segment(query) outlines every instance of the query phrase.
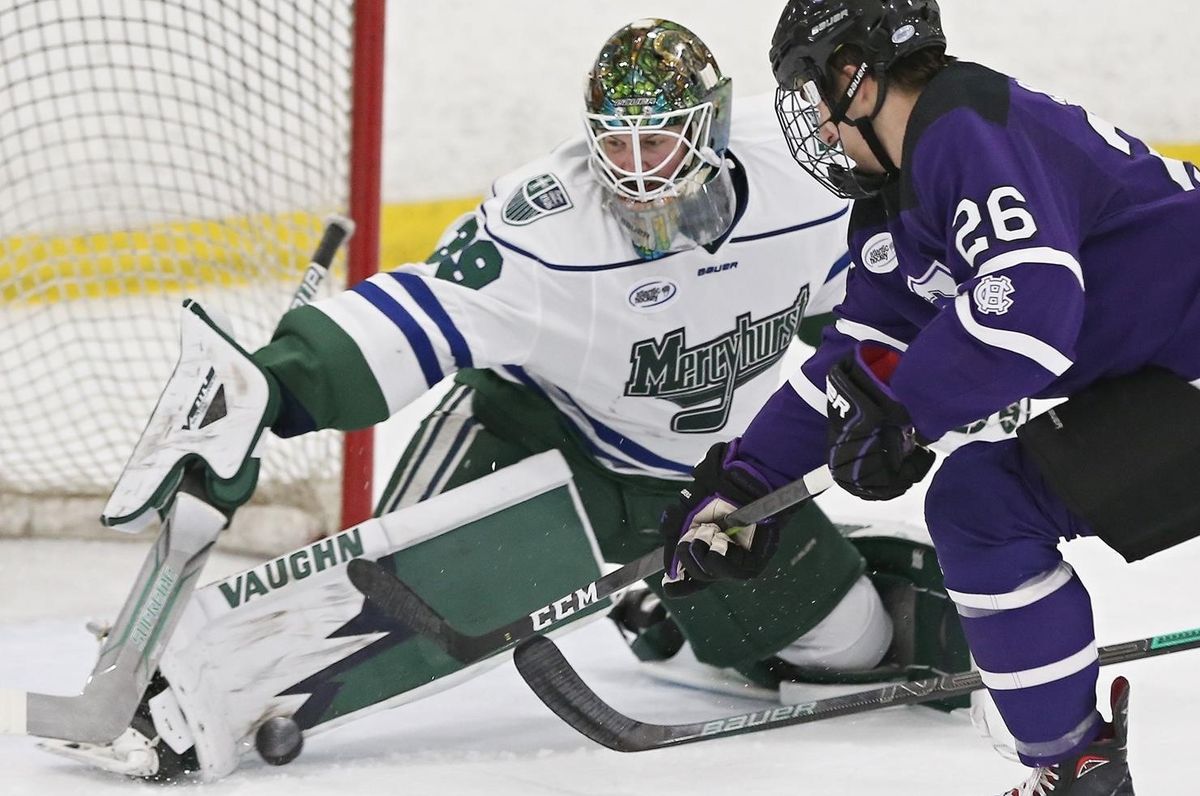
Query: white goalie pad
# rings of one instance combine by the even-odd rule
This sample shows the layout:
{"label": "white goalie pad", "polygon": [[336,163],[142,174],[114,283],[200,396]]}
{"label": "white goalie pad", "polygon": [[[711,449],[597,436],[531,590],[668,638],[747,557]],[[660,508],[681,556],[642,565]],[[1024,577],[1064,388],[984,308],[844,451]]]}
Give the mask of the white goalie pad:
{"label": "white goalie pad", "polygon": [[171,502],[188,462],[201,459],[207,469],[208,488],[219,493],[212,502],[235,506],[250,495],[256,481],[258,460],[252,457],[267,418],[274,413],[278,400],[277,390],[250,356],[217,326],[196,302],[187,300],[182,314],[180,358],[147,424],[117,482],[101,516],[103,524],[133,533],[145,527]]}
{"label": "white goalie pad", "polygon": [[[253,751],[256,730],[274,716],[293,717],[308,737],[372,713],[424,697],[453,686],[509,659],[504,653],[464,667],[431,642],[394,620],[373,612],[346,576],[346,564],[355,557],[389,561],[399,575],[465,632],[478,633],[540,608],[575,586],[600,576],[601,558],[565,461],[557,451],[532,457],[420,503],[368,521],[200,589],[195,594],[159,667],[174,697],[166,704],[151,704],[157,729],[174,747],[194,741],[203,781],[218,780],[235,770],[242,755]],[[604,614],[607,598],[578,609],[583,621],[565,624],[568,631]],[[166,716],[171,727],[157,727]]]}

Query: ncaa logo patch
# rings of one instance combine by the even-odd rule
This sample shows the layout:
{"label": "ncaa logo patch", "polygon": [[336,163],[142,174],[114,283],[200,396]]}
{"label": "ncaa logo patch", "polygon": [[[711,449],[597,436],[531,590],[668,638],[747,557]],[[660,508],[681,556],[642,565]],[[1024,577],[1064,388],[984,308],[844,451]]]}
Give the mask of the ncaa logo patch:
{"label": "ncaa logo patch", "polygon": [[506,201],[503,210],[503,218],[509,225],[524,226],[545,217],[570,209],[573,205],[560,180],[554,174],[543,174],[529,180],[516,188]]}
{"label": "ncaa logo patch", "polygon": [[871,237],[863,246],[860,259],[863,266],[872,273],[881,274],[895,270],[898,265],[898,261],[892,236],[888,231]]}
{"label": "ncaa logo patch", "polygon": [[973,298],[978,311],[983,314],[991,314],[1000,315],[1005,314],[1014,304],[1010,296],[1015,292],[1011,280],[1006,276],[990,275],[983,278],[973,290]]}
{"label": "ncaa logo patch", "polygon": [[641,312],[655,312],[661,309],[678,294],[678,288],[676,284],[668,280],[659,279],[640,282],[629,291],[628,298],[629,305],[634,309]]}

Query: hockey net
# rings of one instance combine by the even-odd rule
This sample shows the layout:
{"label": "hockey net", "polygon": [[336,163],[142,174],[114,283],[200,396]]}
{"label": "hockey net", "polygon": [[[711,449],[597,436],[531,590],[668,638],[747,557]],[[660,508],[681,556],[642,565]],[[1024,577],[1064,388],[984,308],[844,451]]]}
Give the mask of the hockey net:
{"label": "hockey net", "polygon": [[[382,51],[364,53],[363,22],[382,25],[382,0],[17,0],[0,9],[0,265],[0,535],[112,535],[99,526],[99,513],[178,356],[180,304],[188,296],[230,324],[235,338],[250,351],[263,344],[288,305],[330,213],[357,215],[361,245],[351,250],[357,272],[373,271],[379,154],[368,151],[378,126],[378,92],[364,91],[355,81],[378,82]],[[259,490],[223,537],[228,546],[270,553],[295,546],[341,526],[342,442],[340,435],[324,432],[292,440],[268,439]],[[326,293],[347,284],[347,264],[343,254],[323,286]],[[369,468],[361,457],[349,466]]]}

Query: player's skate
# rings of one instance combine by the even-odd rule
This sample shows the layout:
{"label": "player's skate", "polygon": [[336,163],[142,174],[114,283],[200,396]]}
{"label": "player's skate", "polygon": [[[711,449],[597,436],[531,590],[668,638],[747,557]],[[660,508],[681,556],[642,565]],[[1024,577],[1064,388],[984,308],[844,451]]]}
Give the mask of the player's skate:
{"label": "player's skate", "polygon": [[1001,796],[1103,796],[1134,796],[1132,780],[1127,761],[1127,721],[1129,682],[1123,677],[1117,677],[1111,687],[1112,722],[1103,729],[1099,737],[1076,757],[1051,766],[1038,768],[1025,783],[1018,787],[1004,792]]}

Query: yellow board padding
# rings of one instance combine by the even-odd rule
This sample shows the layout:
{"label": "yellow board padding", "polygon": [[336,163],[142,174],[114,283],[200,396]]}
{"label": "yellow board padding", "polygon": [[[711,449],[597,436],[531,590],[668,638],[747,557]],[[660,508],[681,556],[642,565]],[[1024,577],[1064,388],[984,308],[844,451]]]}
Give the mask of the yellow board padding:
{"label": "yellow board padding", "polygon": [[441,235],[456,218],[474,209],[482,201],[479,197],[386,205],[382,210],[379,266],[381,270],[387,270],[402,264],[424,262],[434,250]]}
{"label": "yellow board padding", "polygon": [[[298,281],[325,225],[323,218],[311,213],[286,214],[205,221],[163,223],[138,230],[70,235],[23,235],[0,239],[0,303],[18,302],[35,304],[82,299],[177,292],[201,284],[223,287],[249,283],[250,278]],[[383,270],[405,263],[425,261],[450,223],[479,204],[479,197],[387,205],[382,211],[379,266]],[[264,275],[263,263],[273,264]]]}
{"label": "yellow board padding", "polygon": [[0,240],[0,302],[46,303],[69,300],[160,293],[198,285],[232,286],[263,278],[294,278],[303,271],[323,229],[323,217],[300,212],[209,221],[169,222],[138,230],[70,235],[23,235]]}
{"label": "yellow board padding", "polygon": [[1196,164],[1200,165],[1200,144],[1170,143],[1155,145],[1155,149],[1165,156],[1179,160],[1187,161]]}
{"label": "yellow board padding", "polygon": [[[295,280],[303,272],[323,226],[323,219],[307,212],[278,215],[163,224],[136,231],[65,236],[18,236],[0,240],[0,302],[20,301],[34,303],[179,290],[183,285],[208,284],[221,286],[243,284],[252,276],[262,279],[261,263],[278,263],[271,271],[280,279]],[[381,211],[380,270],[426,260],[450,223],[479,204],[479,196],[432,201],[388,204]],[[1162,143],[1154,148],[1167,157],[1200,163],[1200,143]]]}

